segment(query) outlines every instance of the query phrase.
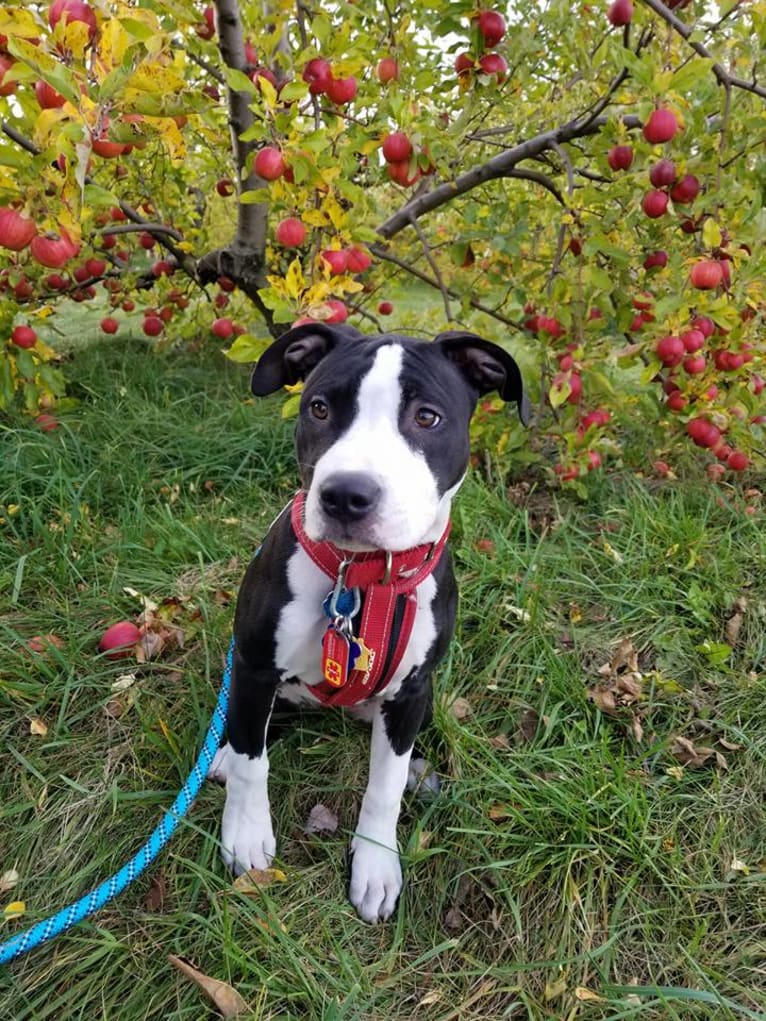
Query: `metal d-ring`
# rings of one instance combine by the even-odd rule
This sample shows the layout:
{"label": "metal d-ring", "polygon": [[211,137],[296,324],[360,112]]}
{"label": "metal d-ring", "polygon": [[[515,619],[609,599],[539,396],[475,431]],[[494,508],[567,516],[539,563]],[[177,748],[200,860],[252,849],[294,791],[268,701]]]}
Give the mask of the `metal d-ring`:
{"label": "metal d-ring", "polygon": [[386,564],[384,576],[381,582],[382,585],[388,585],[391,580],[393,561],[393,553],[389,550],[385,550],[386,560]]}

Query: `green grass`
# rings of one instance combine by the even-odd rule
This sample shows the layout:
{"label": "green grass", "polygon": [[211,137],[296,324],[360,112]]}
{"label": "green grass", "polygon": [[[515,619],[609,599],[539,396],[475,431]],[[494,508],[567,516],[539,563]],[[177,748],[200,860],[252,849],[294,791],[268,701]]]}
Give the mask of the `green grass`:
{"label": "green grass", "polygon": [[[346,898],[346,847],[365,784],[367,734],[339,713],[310,716],[273,748],[271,790],[284,882],[251,899],[233,891],[217,850],[223,791],[206,787],[161,860],[103,912],[0,974],[0,1017],[15,1021],[196,1019],[218,1015],[166,960],[169,952],[189,958],[207,974],[234,984],[259,1018],[364,1019],[736,1019],[766,1012],[765,779],[766,544],[762,517],[743,516],[737,495],[693,480],[651,488],[626,475],[594,482],[586,503],[537,487],[508,493],[499,471],[491,482],[473,476],[457,500],[453,543],[462,599],[458,637],[438,674],[435,722],[424,742],[443,779],[442,796],[427,802],[408,795],[400,830],[408,881],[396,919],[373,929],[358,921]],[[149,833],[193,762],[215,701],[239,577],[267,525],[296,485],[290,436],[275,401],[248,403],[245,373],[214,355],[151,355],[140,340],[79,347],[69,373],[81,402],[51,435],[28,428],[0,433],[0,873],[16,867],[20,882],[0,900],[24,899],[27,915],[2,926],[2,939],[81,895],[121,865]],[[140,669],[119,719],[107,712],[115,679],[132,667],[97,656],[96,641],[107,623],[140,610],[128,587],[156,600],[177,598],[186,646]],[[606,716],[586,696],[619,640],[634,642],[643,678],[640,744],[630,732],[630,708]],[[676,734],[722,751],[727,764],[680,768],[669,749]],[[738,643],[725,661],[715,663],[727,609],[743,593],[749,605]],[[307,838],[301,824],[319,799],[340,815],[338,835]],[[46,657],[24,655],[26,640],[51,632],[65,643]],[[160,878],[165,889],[161,907],[146,898]],[[46,737],[30,734],[31,719],[47,723]],[[477,538],[492,540],[491,553],[476,547]]]}

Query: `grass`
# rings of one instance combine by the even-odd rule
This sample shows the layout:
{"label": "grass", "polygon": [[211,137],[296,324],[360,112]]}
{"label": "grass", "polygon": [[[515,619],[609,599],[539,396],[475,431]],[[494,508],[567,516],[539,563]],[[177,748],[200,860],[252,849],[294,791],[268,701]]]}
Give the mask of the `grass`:
{"label": "grass", "polygon": [[[311,716],[273,747],[271,793],[284,881],[250,899],[233,891],[217,852],[223,791],[207,786],[161,860],[104,911],[0,974],[0,1018],[16,1021],[194,1019],[219,1015],[166,960],[176,953],[240,990],[258,1019],[613,1019],[734,1019],[766,1016],[765,716],[763,696],[766,603],[764,517],[743,515],[737,495],[693,480],[654,487],[625,474],[594,482],[586,503],[537,487],[472,477],[457,500],[452,544],[461,581],[460,632],[438,676],[435,722],[424,745],[443,776],[443,793],[429,802],[408,795],[400,830],[408,882],[395,920],[374,929],[359,922],[345,898],[347,843],[365,784],[367,734],[338,713]],[[295,485],[290,436],[275,400],[254,406],[244,399],[247,376],[215,355],[151,355],[141,341],[119,340],[80,347],[69,373],[81,402],[50,435],[28,428],[0,433],[0,649],[0,873],[15,867],[20,881],[1,900],[24,899],[27,914],[2,926],[1,939],[73,900],[119,867],[148,834],[184,779],[208,724],[229,634],[234,593],[249,555]],[[186,645],[139,669],[95,654],[105,624],[138,614],[140,603],[126,588],[163,601],[185,633]],[[607,713],[587,698],[621,639],[633,641],[642,678],[639,701]],[[338,812],[341,830],[331,837],[306,837],[301,826],[317,800]],[[749,603],[738,641],[728,654],[722,647],[727,609],[743,594]],[[694,768],[671,754],[678,735],[722,754]],[[27,639],[53,632],[64,644],[43,657],[24,654]],[[137,680],[118,697],[111,685],[132,669]],[[46,736],[30,733],[30,720],[45,721]]]}

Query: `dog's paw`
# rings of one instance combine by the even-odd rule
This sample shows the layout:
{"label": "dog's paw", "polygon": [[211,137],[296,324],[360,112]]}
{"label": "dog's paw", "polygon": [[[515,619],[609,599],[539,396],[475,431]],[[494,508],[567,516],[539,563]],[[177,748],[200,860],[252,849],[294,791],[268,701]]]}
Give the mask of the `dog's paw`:
{"label": "dog's paw", "polygon": [[276,852],[276,843],[269,814],[247,815],[235,810],[227,812],[225,808],[223,817],[221,842],[223,861],[237,875],[252,869],[264,870],[270,867]]}
{"label": "dog's paw", "polygon": [[227,762],[231,750],[228,741],[218,749],[207,772],[207,779],[214,782],[225,784],[227,776]]}
{"label": "dog's paw", "polygon": [[403,884],[401,867],[398,852],[383,846],[357,835],[352,842],[352,853],[351,880],[349,890],[349,898],[361,918],[370,924],[387,919],[393,914]]}

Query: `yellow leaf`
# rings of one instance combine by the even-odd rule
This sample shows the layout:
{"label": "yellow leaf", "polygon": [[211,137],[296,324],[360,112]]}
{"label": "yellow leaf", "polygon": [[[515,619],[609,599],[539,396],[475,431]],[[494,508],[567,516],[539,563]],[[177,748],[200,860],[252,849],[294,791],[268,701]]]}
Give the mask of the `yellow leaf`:
{"label": "yellow leaf", "polygon": [[601,996],[594,991],[586,987],[579,986],[574,989],[575,998],[583,1002],[604,1002],[604,997]]}
{"label": "yellow leaf", "polygon": [[4,919],[8,920],[12,918],[18,917],[24,914],[26,909],[24,901],[13,901],[4,908]]}
{"label": "yellow leaf", "polygon": [[40,34],[40,28],[31,13],[18,7],[4,7],[0,12],[0,33],[5,35],[30,39],[39,38]]}
{"label": "yellow leaf", "polygon": [[287,877],[284,872],[276,868],[262,869],[251,869],[237,877],[233,883],[233,888],[242,894],[249,895],[256,894],[260,888],[268,886],[275,882],[285,882]]}
{"label": "yellow leaf", "polygon": [[296,257],[290,265],[284,279],[285,291],[288,297],[296,299],[302,294],[305,288],[305,281],[303,276],[301,262]]}
{"label": "yellow leaf", "polygon": [[38,718],[32,718],[30,722],[30,733],[37,736],[46,736],[48,731],[47,725],[43,721]]}
{"label": "yellow leaf", "polygon": [[704,245],[708,248],[716,248],[720,246],[722,239],[722,233],[719,226],[711,216],[705,219],[702,230],[702,236]]}
{"label": "yellow leaf", "polygon": [[552,1000],[560,998],[567,990],[567,979],[565,975],[561,975],[557,980],[547,982],[544,991],[544,1000],[549,1003]]}
{"label": "yellow leaf", "polygon": [[347,222],[348,216],[346,212],[343,208],[332,195],[328,195],[322,204],[323,211],[328,215],[334,227],[338,230],[342,229]]}
{"label": "yellow leaf", "polygon": [[310,226],[317,227],[324,227],[328,225],[329,221],[327,214],[322,209],[313,209],[305,211],[301,214],[301,218],[304,223]]}
{"label": "yellow leaf", "polygon": [[106,67],[110,69],[121,65],[126,52],[133,40],[125,30],[119,18],[108,18],[102,26],[99,41],[99,56]]}

